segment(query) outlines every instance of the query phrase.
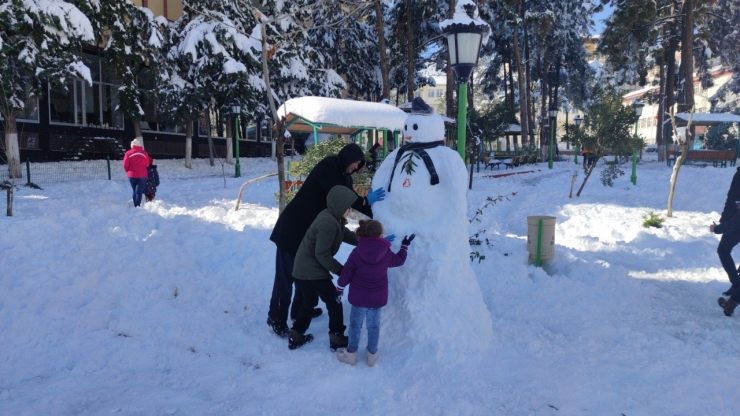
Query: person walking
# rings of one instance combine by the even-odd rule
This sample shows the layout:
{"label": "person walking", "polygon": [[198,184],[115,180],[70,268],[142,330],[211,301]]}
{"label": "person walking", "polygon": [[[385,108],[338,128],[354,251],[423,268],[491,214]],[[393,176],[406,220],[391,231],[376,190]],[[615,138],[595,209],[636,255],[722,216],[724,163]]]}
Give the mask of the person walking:
{"label": "person walking", "polygon": [[[267,324],[278,336],[287,337],[290,330],[287,324],[288,317],[296,319],[303,300],[300,291],[296,290],[291,306],[294,280],[292,275],[296,253],[306,232],[321,211],[327,208],[326,201],[329,192],[334,186],[341,185],[354,192],[351,175],[365,166],[365,156],[361,147],[354,143],[348,143],[335,155],[325,157],[312,170],[294,197],[279,216],[269,239],[276,244],[275,271],[273,287],[268,311]],[[379,188],[360,198],[355,192],[356,197],[351,207],[372,218],[371,204],[385,198],[385,189]],[[313,318],[321,314],[321,308],[313,311]]]}
{"label": "person walking", "polygon": [[131,148],[125,154],[123,160],[123,167],[126,173],[133,191],[132,199],[135,207],[140,207],[143,193],[146,186],[148,176],[147,169],[150,163],[150,158],[147,152],[144,150],[141,138],[136,138],[130,142]]}
{"label": "person walking", "polygon": [[736,265],[732,255],[732,250],[740,241],[740,169],[739,167],[733,177],[726,199],[724,208],[721,215],[719,224],[713,223],[710,227],[710,232],[717,234],[722,234],[717,250],[720,261],[729,278],[731,285],[730,289],[722,293],[724,297],[718,298],[718,303],[726,316],[732,316],[735,309],[740,303],[740,276]]}
{"label": "person walking", "polygon": [[154,165],[154,161],[150,156],[149,161],[150,165],[147,167],[147,180],[144,193],[145,198],[146,202],[151,202],[155,197],[157,188],[160,184],[159,173],[158,175],[157,165]]}
{"label": "person walking", "polygon": [[336,352],[339,361],[352,365],[356,364],[362,326],[365,321],[368,335],[366,358],[369,368],[374,365],[379,356],[378,349],[381,310],[388,302],[388,268],[401,266],[405,263],[408,247],[416,235],[405,236],[400,249],[396,254],[390,249],[391,243],[383,237],[383,225],[375,220],[361,220],[357,230],[358,244],[349,256],[343,268],[337,284],[337,301],[340,302],[345,287],[349,284],[349,301],[351,308],[347,349]]}

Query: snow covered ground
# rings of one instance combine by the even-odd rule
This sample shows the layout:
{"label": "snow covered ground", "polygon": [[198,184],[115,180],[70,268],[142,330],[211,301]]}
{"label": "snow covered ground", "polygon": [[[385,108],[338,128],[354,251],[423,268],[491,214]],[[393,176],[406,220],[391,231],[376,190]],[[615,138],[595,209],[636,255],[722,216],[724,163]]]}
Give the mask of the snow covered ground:
{"label": "snow covered ground", "polygon": [[[443,415],[737,415],[735,369],[738,364],[740,317],[725,318],[715,300],[729,285],[715,252],[719,237],[707,232],[712,220],[718,220],[734,168],[686,166],[680,172],[672,217],[660,228],[642,228],[643,216],[652,211],[664,216],[671,169],[650,159],[639,165],[637,187],[629,182],[629,164],[612,189],[601,185],[596,171],[580,197],[567,198],[573,172],[578,171],[576,190],[585,175],[572,161],[515,168],[520,174],[492,179],[490,169],[477,173],[468,196],[469,234],[479,233],[484,245],[471,247],[486,258],[472,263],[492,320],[495,340],[484,354],[468,355],[466,361],[435,360],[395,341],[405,338],[385,326],[381,327],[380,359],[373,369],[361,362],[354,368],[341,363],[329,352],[326,314],[313,321],[309,330],[317,339],[294,352],[265,325],[274,271],[274,245],[267,239],[278,214],[274,196],[278,181],[274,176],[246,187],[239,212],[232,209],[241,183],[277,169],[270,159],[242,159],[243,178],[220,178],[221,168],[197,159],[192,172],[182,168],[182,161],[158,161],[161,183],[156,200],[135,210],[122,169],[116,166],[114,179],[48,185],[42,190],[23,188],[16,193],[14,217],[0,217],[0,250],[3,256],[0,278],[0,415],[75,415],[124,414],[167,415],[420,414]],[[537,269],[527,258],[527,215],[557,216],[555,258]],[[509,197],[486,207],[489,197]],[[345,259],[352,247],[344,246],[338,256]],[[464,351],[469,340],[459,338],[459,348]]]}

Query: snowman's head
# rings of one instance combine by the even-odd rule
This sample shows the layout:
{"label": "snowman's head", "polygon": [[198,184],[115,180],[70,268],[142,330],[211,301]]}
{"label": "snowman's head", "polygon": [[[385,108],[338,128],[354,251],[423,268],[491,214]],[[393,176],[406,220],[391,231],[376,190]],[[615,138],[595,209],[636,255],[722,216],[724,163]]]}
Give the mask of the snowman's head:
{"label": "snowman's head", "polygon": [[416,143],[423,142],[431,142],[444,140],[445,132],[443,119],[429,106],[420,97],[416,97],[412,102],[412,106],[411,111],[405,122],[404,129],[404,135],[406,142],[412,142]]}

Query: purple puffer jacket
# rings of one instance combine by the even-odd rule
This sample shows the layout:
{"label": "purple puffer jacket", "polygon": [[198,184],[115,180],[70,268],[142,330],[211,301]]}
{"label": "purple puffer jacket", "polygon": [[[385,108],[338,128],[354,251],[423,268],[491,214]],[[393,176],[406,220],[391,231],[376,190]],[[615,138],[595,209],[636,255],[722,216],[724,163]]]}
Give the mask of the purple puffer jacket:
{"label": "purple puffer jacket", "polygon": [[348,297],[350,304],[360,307],[373,308],[379,308],[385,306],[388,300],[388,277],[387,270],[391,267],[397,267],[403,265],[407,256],[407,249],[404,245],[397,253],[393,253],[390,248],[391,243],[383,237],[367,237],[359,239],[358,245],[350,254],[343,268],[337,283],[342,290],[347,284],[351,284]]}

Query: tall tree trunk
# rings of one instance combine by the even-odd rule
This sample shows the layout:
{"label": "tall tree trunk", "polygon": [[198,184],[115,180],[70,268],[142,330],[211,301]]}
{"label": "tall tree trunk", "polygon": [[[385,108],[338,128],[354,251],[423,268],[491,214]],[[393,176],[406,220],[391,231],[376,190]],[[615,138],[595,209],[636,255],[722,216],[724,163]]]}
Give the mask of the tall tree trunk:
{"label": "tall tree trunk", "polygon": [[[528,110],[527,126],[528,126],[527,132],[529,136],[529,141],[531,145],[535,145],[534,126],[534,104],[531,93],[532,89],[531,84],[532,81],[530,67],[531,67],[530,62],[532,62],[530,54],[529,39],[528,29],[527,25],[523,25],[524,47],[524,60],[525,64],[523,73],[525,77],[525,84],[527,87],[525,90],[525,99]],[[525,18],[525,1],[521,1],[520,16],[523,22]]]}
{"label": "tall tree trunk", "polygon": [[277,128],[277,136],[274,140],[276,141],[276,148],[280,150],[276,152],[279,188],[278,193],[278,197],[279,213],[282,213],[285,208],[285,199],[286,195],[285,186],[284,145],[284,127],[283,120],[279,117],[272,93],[269,76],[270,76],[267,53],[268,46],[267,42],[266,25],[264,21],[261,27],[262,64],[263,74],[263,80],[265,83],[265,91],[267,96],[274,122]]}
{"label": "tall tree trunk", "polygon": [[211,111],[211,107],[206,107],[206,116],[207,144],[209,151],[209,158],[210,166],[215,166],[214,155],[214,151],[212,137],[212,131],[210,111]]}
{"label": "tall tree trunk", "polygon": [[143,144],[143,137],[141,127],[141,125],[139,121],[132,121],[132,122],[134,129],[134,134],[135,138],[140,138],[142,141]]}
{"label": "tall tree trunk", "polygon": [[389,71],[388,67],[386,46],[383,14],[380,0],[374,0],[376,19],[376,34],[378,38],[379,55],[382,79],[383,84],[382,89],[382,98],[390,100],[390,90]]}
{"label": "tall tree trunk", "polygon": [[[446,68],[446,76],[447,80],[446,91],[446,115],[449,117],[454,119],[456,116],[454,101],[455,91],[454,85],[455,81],[455,76],[454,72],[449,64],[451,61],[449,54],[449,48],[448,50],[448,64]],[[449,0],[448,18],[452,19],[454,15],[455,5],[455,0]]]}
{"label": "tall tree trunk", "polygon": [[[674,114],[675,97],[676,61],[675,53],[678,47],[678,41],[675,22],[670,28],[668,47],[665,53],[666,65],[665,100],[665,107],[661,118],[664,120],[670,115]],[[672,129],[668,122],[663,124],[663,135],[666,147],[673,143],[672,136]],[[671,15],[675,15],[675,10],[672,5],[671,11]]]}
{"label": "tall tree trunk", "polygon": [[187,122],[186,125],[185,149],[185,167],[191,170],[192,146],[193,122]]}
{"label": "tall tree trunk", "polygon": [[413,12],[413,7],[412,0],[406,0],[407,21],[406,28],[408,61],[407,62],[407,72],[408,70],[407,79],[407,101],[411,102],[414,97],[415,59],[414,45]]}
{"label": "tall tree trunk", "polygon": [[10,178],[21,178],[22,174],[21,163],[19,151],[19,143],[17,131],[16,114],[7,114],[5,122],[5,151],[9,172]]}
{"label": "tall tree trunk", "polygon": [[[694,111],[694,87],[693,83],[694,61],[693,51],[694,43],[694,6],[695,0],[684,0],[682,8],[683,19],[681,29],[681,65],[684,77],[683,81],[684,85],[683,92],[683,102],[678,105],[679,112],[687,112]],[[693,128],[686,128],[686,143],[693,143]]]}
{"label": "tall tree trunk", "polygon": [[523,71],[523,66],[518,39],[518,28],[514,28],[513,35],[513,39],[514,53],[517,65],[518,71],[519,104],[520,112],[520,123],[522,143],[523,145],[525,141],[525,137],[528,137],[528,111],[526,95],[525,77]]}
{"label": "tall tree trunk", "polygon": [[235,164],[233,154],[234,144],[233,139],[234,141],[233,117],[228,117],[228,121],[226,124],[226,130],[225,134],[226,138],[225,143],[226,141],[226,151],[225,160],[227,164]]}
{"label": "tall tree trunk", "polygon": [[665,143],[663,133],[663,126],[665,106],[665,83],[666,79],[665,74],[665,61],[664,57],[658,57],[659,77],[659,96],[656,125],[656,144],[659,162],[665,162]]}

